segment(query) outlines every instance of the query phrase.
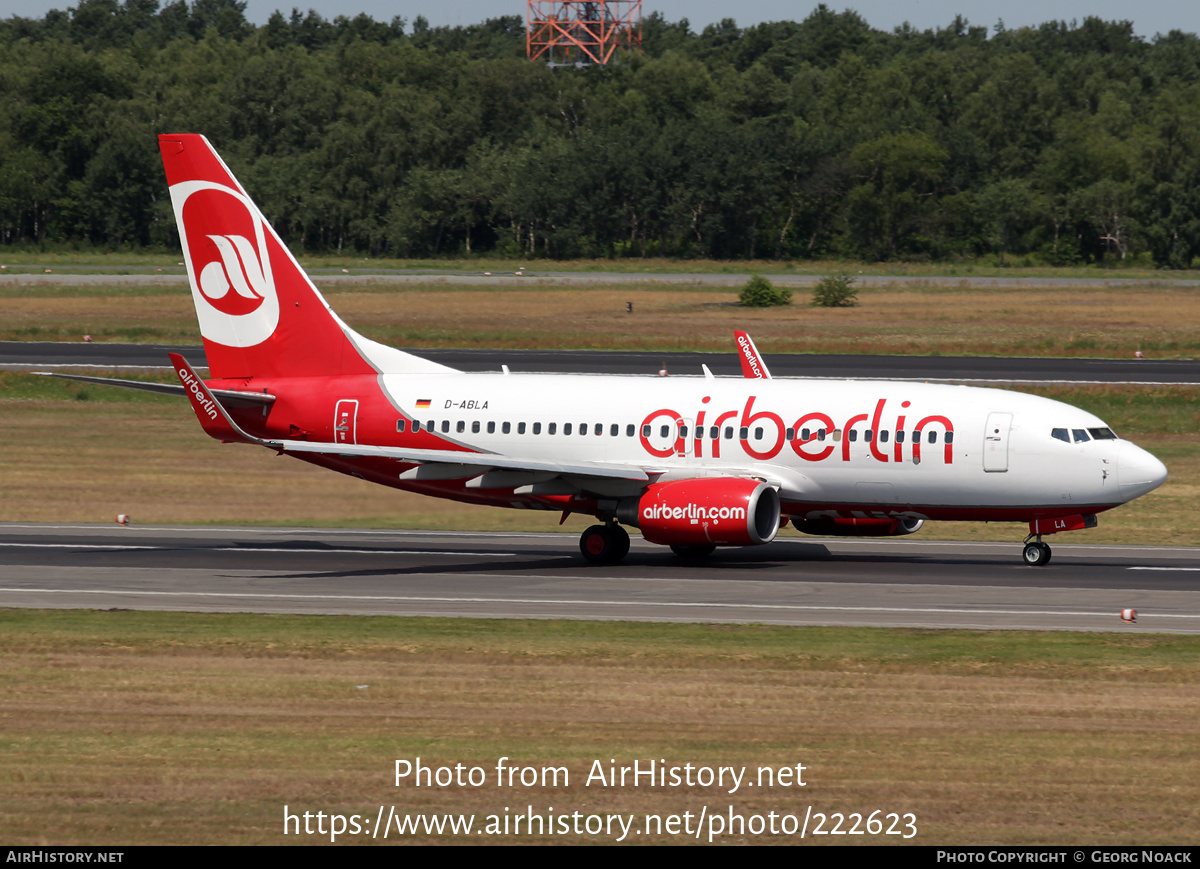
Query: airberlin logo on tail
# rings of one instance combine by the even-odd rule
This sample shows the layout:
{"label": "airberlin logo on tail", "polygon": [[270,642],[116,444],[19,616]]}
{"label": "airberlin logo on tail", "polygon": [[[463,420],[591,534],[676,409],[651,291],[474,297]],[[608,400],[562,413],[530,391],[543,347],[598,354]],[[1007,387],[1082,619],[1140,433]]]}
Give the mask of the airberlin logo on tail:
{"label": "airberlin logo on tail", "polygon": [[261,306],[268,291],[261,264],[251,243],[246,237],[235,235],[208,235],[208,239],[215,245],[221,257],[220,261],[209,262],[201,271],[199,277],[200,291],[218,311],[233,316],[243,316],[256,310]]}
{"label": "airberlin logo on tail", "polygon": [[179,226],[201,331],[206,340],[232,347],[250,347],[260,344],[273,334],[279,322],[280,306],[273,275],[268,243],[274,236],[255,206],[240,191],[214,181],[193,180],[178,183],[170,189]]}

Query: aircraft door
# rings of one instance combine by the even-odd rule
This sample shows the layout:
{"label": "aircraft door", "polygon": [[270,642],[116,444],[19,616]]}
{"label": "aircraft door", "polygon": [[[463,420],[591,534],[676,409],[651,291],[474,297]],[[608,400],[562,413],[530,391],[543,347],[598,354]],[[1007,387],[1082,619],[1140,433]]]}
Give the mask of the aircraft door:
{"label": "aircraft door", "polygon": [[341,444],[356,444],[356,425],[358,406],[358,400],[338,400],[336,405],[334,426],[335,442]]}
{"label": "aircraft door", "polygon": [[1006,472],[1008,468],[1008,451],[1012,414],[1004,412],[993,412],[988,415],[985,431],[983,449],[983,468],[985,472]]}

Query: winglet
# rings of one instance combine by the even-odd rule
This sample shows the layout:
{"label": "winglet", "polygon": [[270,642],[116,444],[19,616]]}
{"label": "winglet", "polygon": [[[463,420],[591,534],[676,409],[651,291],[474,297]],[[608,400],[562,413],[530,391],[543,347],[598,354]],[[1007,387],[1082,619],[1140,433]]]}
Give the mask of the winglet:
{"label": "winglet", "polygon": [[175,373],[179,378],[190,401],[199,421],[207,434],[216,439],[224,441],[245,442],[262,444],[262,441],[247,434],[233,421],[203,380],[180,354],[169,354]]}
{"label": "winglet", "polygon": [[744,378],[757,379],[770,379],[771,375],[752,340],[746,332],[740,331],[735,331],[735,337]]}

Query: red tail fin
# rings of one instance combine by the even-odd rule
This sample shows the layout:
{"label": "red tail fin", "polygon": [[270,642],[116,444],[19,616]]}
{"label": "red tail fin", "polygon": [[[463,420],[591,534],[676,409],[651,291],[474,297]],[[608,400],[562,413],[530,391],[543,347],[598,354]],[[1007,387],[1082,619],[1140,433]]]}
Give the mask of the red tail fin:
{"label": "red tail fin", "polygon": [[350,332],[330,308],[206,138],[200,135],[161,135],[159,142],[180,234],[189,279],[211,373],[214,378],[265,376],[310,376],[340,374],[370,374],[376,370],[356,348]]}

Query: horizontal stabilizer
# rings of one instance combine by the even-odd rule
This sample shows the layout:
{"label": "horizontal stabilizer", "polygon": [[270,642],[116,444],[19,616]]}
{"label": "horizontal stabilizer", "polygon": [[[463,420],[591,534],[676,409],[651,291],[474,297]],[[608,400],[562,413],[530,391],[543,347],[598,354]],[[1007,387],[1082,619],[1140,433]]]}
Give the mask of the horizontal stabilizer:
{"label": "horizontal stabilizer", "polygon": [[[34,374],[87,383],[120,387],[168,395],[175,397],[187,397],[189,391],[181,384],[169,384],[113,378],[65,374],[54,372],[31,372]],[[227,407],[262,407],[272,405],[277,397],[268,393],[249,392],[234,390],[210,389],[211,393]]]}

